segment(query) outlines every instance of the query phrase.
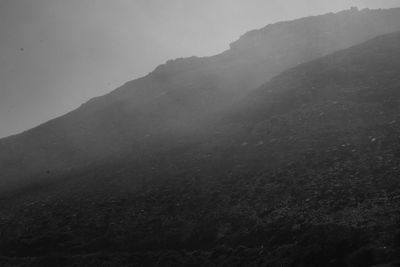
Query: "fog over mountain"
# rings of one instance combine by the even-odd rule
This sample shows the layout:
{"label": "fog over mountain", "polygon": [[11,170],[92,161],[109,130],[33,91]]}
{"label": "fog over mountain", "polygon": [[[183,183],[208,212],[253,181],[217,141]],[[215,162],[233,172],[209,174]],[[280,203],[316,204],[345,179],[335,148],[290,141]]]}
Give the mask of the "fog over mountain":
{"label": "fog over mountain", "polygon": [[359,9],[355,8],[272,23],[247,32],[230,42],[228,49],[210,56],[179,57],[159,65],[146,75],[127,82],[109,93],[93,98],[66,114],[19,134],[0,139],[0,265],[5,266],[329,266],[397,266],[400,261],[400,36],[400,8],[382,9]]}
{"label": "fog over mountain", "polygon": [[361,10],[353,9],[333,14],[329,14],[270,25],[258,30],[249,32],[236,41],[230,44],[230,49],[216,56],[200,58],[195,57],[172,60],[158,67],[145,77],[129,82],[109,94],[91,100],[73,112],[19,135],[0,140],[0,166],[2,170],[2,189],[26,179],[37,181],[35,177],[48,178],[50,173],[62,174],[89,164],[94,165],[130,154],[134,158],[143,158],[146,153],[157,153],[149,147],[158,146],[163,147],[172,145],[169,139],[195,135],[203,130],[209,121],[218,117],[232,104],[282,71],[286,69],[367,40],[381,34],[389,33],[400,29],[399,9],[381,10]]}
{"label": "fog over mountain", "polygon": [[105,94],[129,80],[143,76],[165,61],[179,57],[215,55],[227,49],[229,43],[245,32],[274,22],[347,9],[353,6],[375,8],[385,8],[398,6],[400,2],[396,0],[340,0],[334,1],[322,0],[301,0],[291,1],[259,0],[246,1],[236,0],[201,1],[189,0],[136,0],[132,1],[84,0],[63,1],[59,0],[2,0],[0,6],[0,137],[16,134],[71,111],[94,96]]}

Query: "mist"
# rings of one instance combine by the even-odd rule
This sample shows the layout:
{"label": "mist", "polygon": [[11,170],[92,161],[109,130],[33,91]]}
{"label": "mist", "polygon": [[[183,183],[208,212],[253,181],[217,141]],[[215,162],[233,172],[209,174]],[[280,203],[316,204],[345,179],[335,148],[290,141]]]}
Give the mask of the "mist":
{"label": "mist", "polygon": [[91,98],[109,92],[127,81],[143,76],[165,61],[180,57],[213,55],[228,49],[230,43],[249,30],[262,27],[270,23],[311,15],[338,11],[353,6],[375,8],[386,8],[399,5],[400,1],[277,1],[264,1],[258,0],[248,1],[230,0],[208,1],[194,1],[174,0],[170,1],[150,0],[120,1],[90,0],[81,1],[43,0],[34,1],[22,0],[3,0],[0,4],[0,137],[15,134],[73,110]]}
{"label": "mist", "polygon": [[400,1],[310,1],[222,0],[208,1],[180,0],[138,0],[134,1],[84,0],[5,0],[0,5],[0,266],[351,266],[397,266],[400,260]]}

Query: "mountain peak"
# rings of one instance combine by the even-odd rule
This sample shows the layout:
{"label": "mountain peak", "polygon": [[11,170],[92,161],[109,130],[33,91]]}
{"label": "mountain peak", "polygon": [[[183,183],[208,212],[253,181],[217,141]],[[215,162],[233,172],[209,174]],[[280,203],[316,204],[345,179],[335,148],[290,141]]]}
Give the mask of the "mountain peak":
{"label": "mountain peak", "polygon": [[[337,12],[338,13],[330,13],[302,18],[289,21],[283,21],[271,24],[259,29],[250,31],[241,36],[238,40],[230,44],[231,50],[244,50],[252,48],[259,48],[274,42],[274,40],[284,37],[288,42],[292,42],[296,38],[314,38],[327,33],[343,31],[344,28],[349,27],[354,29],[363,24],[368,24],[377,19],[375,26],[371,28],[371,32],[378,28],[385,33],[394,32],[397,28],[392,24],[398,19],[394,16],[398,15],[400,8],[384,9],[378,9],[374,10],[366,9],[360,10],[356,7],[351,7],[350,9]],[[348,40],[343,40],[345,46]],[[366,32],[358,34],[367,34]]]}

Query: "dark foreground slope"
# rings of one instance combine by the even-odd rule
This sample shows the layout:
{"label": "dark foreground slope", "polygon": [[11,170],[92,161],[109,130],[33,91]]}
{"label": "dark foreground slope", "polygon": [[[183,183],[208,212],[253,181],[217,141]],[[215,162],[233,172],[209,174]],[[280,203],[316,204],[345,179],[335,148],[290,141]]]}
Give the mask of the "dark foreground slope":
{"label": "dark foreground slope", "polygon": [[[187,58],[170,61],[158,67],[147,76],[130,82],[107,95],[92,100],[73,112],[19,135],[0,140],[0,187],[2,191],[14,186],[56,178],[84,169],[100,168],[105,162],[121,162],[126,158],[130,159],[129,164],[141,168],[143,159],[147,162],[156,155],[163,154],[165,150],[178,150],[182,148],[181,140],[201,133],[211,118],[218,117],[225,108],[285,69],[330,53],[362,42],[379,35],[400,30],[400,9],[388,10],[351,10],[274,24],[246,34],[232,44],[230,49],[221,54],[205,58]],[[130,180],[140,181],[141,176]]]}
{"label": "dark foreground slope", "polygon": [[[284,72],[231,108],[222,119],[217,119],[208,125],[207,132],[179,150],[167,150],[141,164],[130,169],[122,162],[77,172],[66,180],[25,194],[16,199],[2,202],[0,235],[1,263],[34,266],[131,266],[369,266],[381,264],[396,267],[400,259],[400,32],[379,37],[365,43],[299,66]],[[140,175],[151,177],[138,188],[129,186],[129,180]]]}

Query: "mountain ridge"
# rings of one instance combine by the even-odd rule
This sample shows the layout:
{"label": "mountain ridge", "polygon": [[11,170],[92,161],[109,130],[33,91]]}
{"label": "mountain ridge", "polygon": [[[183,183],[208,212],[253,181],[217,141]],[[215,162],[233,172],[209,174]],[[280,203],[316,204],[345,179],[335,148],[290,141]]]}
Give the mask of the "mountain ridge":
{"label": "mountain ridge", "polygon": [[[165,265],[215,265],[242,266],[248,264],[274,266],[364,266],[375,264],[395,264],[400,258],[400,230],[399,225],[400,201],[400,117],[400,32],[385,35],[287,70],[254,91],[222,118],[216,117],[205,134],[193,139],[168,139],[161,142],[166,147],[134,160],[135,151],[105,165],[88,167],[70,175],[48,187],[41,187],[23,191],[17,199],[0,202],[3,206],[1,250],[4,255],[20,262],[61,260],[67,264],[107,262],[119,266],[121,258],[130,264]],[[47,258],[48,253],[62,253],[61,257]],[[142,178],[140,187],[132,182]]]}
{"label": "mountain ridge", "polygon": [[[240,37],[239,41],[251,45],[244,49],[230,49],[218,55],[204,58],[194,57],[169,61],[143,77],[127,83],[106,95],[93,99],[67,114],[24,133],[0,140],[0,168],[3,172],[2,184],[25,177],[49,177],[48,173],[57,173],[79,165],[84,162],[92,162],[129,151],[136,150],[141,151],[146,150],[145,143],[151,147],[161,140],[168,140],[169,136],[180,134],[183,136],[201,131],[204,124],[220,114],[233,103],[238,101],[251,91],[282,71],[301,63],[358,43],[400,27],[400,8],[395,9],[368,11],[348,11],[268,25],[263,36],[254,49],[254,33],[248,34],[252,37]],[[356,22],[347,27],[340,26],[345,20]],[[321,24],[337,30],[326,33],[326,28]],[[287,36],[296,42],[286,41]],[[309,39],[308,32],[314,37]]]}

